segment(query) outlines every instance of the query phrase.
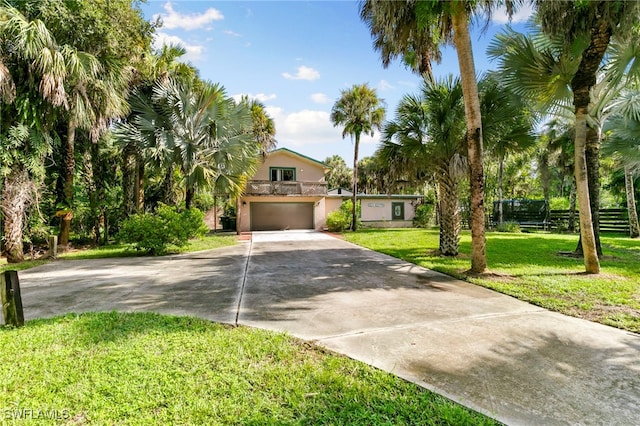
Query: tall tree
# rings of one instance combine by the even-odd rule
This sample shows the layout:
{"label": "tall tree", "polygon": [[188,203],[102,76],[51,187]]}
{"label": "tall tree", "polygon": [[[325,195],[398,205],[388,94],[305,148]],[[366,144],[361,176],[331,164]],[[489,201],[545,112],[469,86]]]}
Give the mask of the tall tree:
{"label": "tall tree", "polygon": [[44,158],[52,151],[51,122],[55,118],[54,108],[68,106],[68,99],[64,84],[65,79],[72,77],[73,70],[68,65],[72,59],[68,48],[60,46],[42,21],[37,19],[29,19],[16,9],[8,5],[0,5],[0,176],[2,180],[2,195],[1,204],[4,221],[5,248],[8,262],[15,263],[23,260],[23,232],[26,210],[35,198],[35,192],[44,172]]}
{"label": "tall tree", "polygon": [[440,231],[439,249],[441,254],[447,256],[457,256],[459,249],[459,236],[461,225],[459,202],[459,183],[466,172],[468,167],[464,143],[465,139],[464,107],[460,81],[451,77],[442,81],[426,81],[420,96],[405,95],[398,106],[394,120],[387,123],[384,128],[383,141],[378,153],[385,161],[404,160],[407,169],[415,173],[422,171],[426,180],[429,175],[423,172],[429,170],[435,174],[439,189]]}
{"label": "tall tree", "polygon": [[[467,125],[467,143],[470,168],[472,253],[471,273],[483,273],[486,269],[486,256],[484,194],[483,143],[481,115],[471,41],[469,34],[469,22],[474,12],[482,5],[484,11],[490,14],[491,2],[468,1],[450,1],[446,2],[409,0],[403,1],[366,0],[361,3],[360,10],[361,17],[367,24],[374,38],[374,47],[382,53],[383,63],[388,63],[390,58],[401,55],[410,63],[417,63],[412,59],[418,51],[422,60],[439,59],[439,45],[451,42],[456,49],[460,69],[465,108],[465,117]],[[495,2],[505,4],[510,15],[513,11],[513,2],[508,0],[504,2]]]}
{"label": "tall tree", "polygon": [[596,83],[597,73],[614,32],[623,33],[637,23],[640,6],[639,2],[622,0],[581,2],[569,2],[557,0],[535,0],[539,17],[543,31],[554,36],[564,36],[568,46],[575,46],[575,41],[582,38],[587,46],[581,53],[578,68],[571,80],[571,86],[575,116],[575,174],[579,206],[580,228],[585,267],[587,273],[600,273],[600,268],[592,220],[588,181],[586,156],[587,138],[587,121],[591,99],[591,89]]}
{"label": "tall tree", "polygon": [[640,237],[640,228],[635,197],[634,182],[635,175],[640,168],[640,90],[629,90],[624,93],[613,106],[614,113],[604,126],[607,135],[604,147],[605,153],[613,155],[619,165],[624,170],[626,199],[630,228],[630,237],[635,238]]}
{"label": "tall tree", "polygon": [[255,169],[261,145],[251,135],[252,123],[251,114],[245,103],[236,104],[231,98],[227,97],[223,87],[208,82],[198,89],[190,84],[169,80],[164,83],[157,83],[150,99],[140,93],[132,102],[133,115],[129,121],[118,126],[116,133],[125,144],[132,143],[143,148],[144,155],[150,159],[154,158],[161,164],[173,163],[179,167],[182,174],[186,208],[190,208],[195,194],[200,189],[211,189],[236,196],[241,192],[247,179]]}
{"label": "tall tree", "polygon": [[385,111],[382,100],[378,98],[375,89],[371,88],[366,84],[354,85],[349,89],[341,91],[341,97],[337,100],[333,106],[330,118],[335,126],[343,126],[342,137],[351,136],[354,140],[353,183],[353,190],[352,221],[351,228],[353,231],[357,230],[357,220],[356,213],[358,185],[358,155],[360,138],[363,133],[373,136],[376,129],[380,130],[384,119]]}

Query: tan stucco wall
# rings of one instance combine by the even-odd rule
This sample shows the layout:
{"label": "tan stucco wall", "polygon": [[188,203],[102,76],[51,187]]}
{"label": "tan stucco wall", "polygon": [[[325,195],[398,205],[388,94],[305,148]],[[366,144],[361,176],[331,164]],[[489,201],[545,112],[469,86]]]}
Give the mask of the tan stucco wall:
{"label": "tan stucco wall", "polygon": [[240,199],[238,207],[237,224],[239,232],[247,232],[251,230],[250,214],[252,202],[277,202],[300,203],[305,203],[314,202],[314,226],[316,230],[323,230],[326,222],[325,201],[325,197],[301,197],[283,196],[279,197],[275,196],[247,196]]}
{"label": "tan stucco wall", "polygon": [[415,213],[414,207],[411,203],[416,201],[414,200],[383,198],[377,199],[365,198],[360,200],[361,204],[361,219],[363,222],[372,221],[391,221],[392,217],[392,203],[400,202],[404,203],[405,221],[413,220]]}
{"label": "tan stucco wall", "polygon": [[269,171],[271,167],[288,167],[296,169],[296,180],[304,182],[324,182],[324,169],[321,165],[306,159],[299,157],[287,152],[273,152],[267,157],[265,161],[260,167],[253,179],[254,180],[270,180]]}

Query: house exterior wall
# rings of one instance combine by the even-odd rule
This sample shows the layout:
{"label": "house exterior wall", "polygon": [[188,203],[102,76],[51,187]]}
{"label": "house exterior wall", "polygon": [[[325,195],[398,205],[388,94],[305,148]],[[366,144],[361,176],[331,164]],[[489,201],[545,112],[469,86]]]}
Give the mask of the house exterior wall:
{"label": "house exterior wall", "polygon": [[361,198],[361,219],[363,222],[374,221],[388,221],[392,220],[392,203],[404,203],[404,210],[405,220],[414,220],[415,212],[412,202],[415,204],[415,199],[382,198]]}
{"label": "house exterior wall", "polygon": [[314,203],[314,229],[320,231],[324,229],[326,221],[326,210],[325,198],[317,196],[313,197],[295,196],[297,197],[279,196],[245,196],[240,199],[237,211],[237,226],[239,232],[249,232],[251,229],[251,220],[250,215],[252,202],[257,203]]}
{"label": "house exterior wall", "polygon": [[295,180],[305,182],[324,182],[324,169],[320,164],[316,164],[311,161],[304,158],[293,155],[285,151],[271,153],[260,167],[253,179],[266,181],[270,180],[270,168],[275,167],[296,168],[296,174]]}

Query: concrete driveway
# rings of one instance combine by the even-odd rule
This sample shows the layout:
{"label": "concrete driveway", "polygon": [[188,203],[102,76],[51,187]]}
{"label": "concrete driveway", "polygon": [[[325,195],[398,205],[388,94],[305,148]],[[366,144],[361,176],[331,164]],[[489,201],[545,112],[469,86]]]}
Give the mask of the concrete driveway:
{"label": "concrete driveway", "polygon": [[170,314],[193,315],[213,320],[284,331],[391,372],[509,424],[637,424],[640,417],[640,336],[590,322],[560,315],[500,294],[361,248],[322,233],[288,231],[255,233],[252,240],[233,247],[192,254],[159,258],[131,258],[102,260],[60,261],[19,273],[26,318],[48,317],[70,312],[114,310],[131,311],[152,311]]}

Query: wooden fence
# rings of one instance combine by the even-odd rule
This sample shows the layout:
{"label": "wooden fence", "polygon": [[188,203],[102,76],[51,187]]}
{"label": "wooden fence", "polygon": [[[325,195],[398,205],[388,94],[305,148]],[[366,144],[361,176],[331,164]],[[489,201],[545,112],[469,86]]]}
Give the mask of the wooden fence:
{"label": "wooden fence", "polygon": [[[628,213],[626,209],[600,209],[600,231],[603,232],[629,233],[629,226]],[[551,210],[549,215],[550,219],[550,230],[567,230],[570,219],[570,210]],[[575,210],[574,218],[576,230],[579,228],[579,212]]]}

